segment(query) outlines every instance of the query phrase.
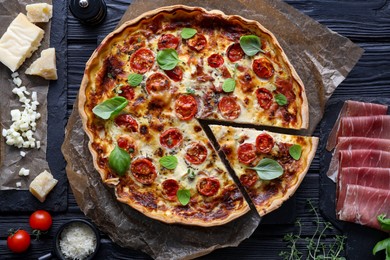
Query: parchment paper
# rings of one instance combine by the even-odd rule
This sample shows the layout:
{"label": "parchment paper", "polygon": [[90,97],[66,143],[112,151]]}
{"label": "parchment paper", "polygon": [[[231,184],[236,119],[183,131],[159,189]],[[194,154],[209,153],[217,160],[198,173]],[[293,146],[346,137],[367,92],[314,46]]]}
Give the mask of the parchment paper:
{"label": "parchment paper", "polygon": [[[40,141],[41,145],[40,149],[30,148],[18,148],[5,144],[5,138],[1,135],[2,129],[8,129],[12,125],[10,111],[14,109],[23,110],[22,105],[18,97],[11,92],[15,86],[12,82],[11,71],[4,65],[0,63],[0,105],[1,109],[0,114],[0,134],[1,138],[0,147],[0,190],[16,189],[16,182],[22,182],[21,190],[27,190],[30,183],[38,174],[45,170],[50,170],[46,159],[47,137],[47,97],[49,82],[41,77],[26,75],[24,73],[27,68],[39,57],[42,50],[48,48],[50,44],[50,22],[37,24],[40,27],[46,32],[39,48],[18,70],[22,83],[30,93],[36,90],[39,104],[37,111],[41,114],[41,118],[37,120],[37,129],[34,135],[35,139]],[[26,14],[25,6],[32,3],[43,2],[51,4],[52,0],[11,0],[0,0],[0,36],[4,33],[14,18],[21,12]],[[19,170],[23,167],[30,170],[30,176],[18,176]],[[27,152],[24,158],[20,155],[20,151]]]}
{"label": "parchment paper", "polygon": [[[223,226],[210,228],[204,228],[179,225],[169,225],[148,218],[124,204],[117,202],[113,191],[101,183],[99,175],[93,167],[92,158],[87,146],[89,140],[82,129],[82,124],[77,111],[74,110],[68,123],[65,141],[61,148],[68,163],[67,168],[68,179],[78,204],[83,212],[94,221],[103,232],[107,233],[114,242],[125,247],[141,250],[156,259],[187,259],[206,254],[217,248],[232,246],[237,246],[241,241],[250,236],[261,221],[254,209],[244,216]],[[363,51],[347,39],[329,30],[308,17],[300,13],[281,1],[271,0],[248,1],[240,0],[232,0],[220,1],[216,0],[200,1],[166,0],[161,1],[145,0],[138,0],[133,2],[120,22],[136,17],[144,12],[164,5],[181,4],[201,6],[207,9],[219,9],[228,14],[237,14],[250,19],[257,19],[276,35],[291,61],[305,84],[310,104],[310,129],[305,133],[312,133],[315,127],[322,117],[325,103],[335,89],[344,79],[360,57]]]}

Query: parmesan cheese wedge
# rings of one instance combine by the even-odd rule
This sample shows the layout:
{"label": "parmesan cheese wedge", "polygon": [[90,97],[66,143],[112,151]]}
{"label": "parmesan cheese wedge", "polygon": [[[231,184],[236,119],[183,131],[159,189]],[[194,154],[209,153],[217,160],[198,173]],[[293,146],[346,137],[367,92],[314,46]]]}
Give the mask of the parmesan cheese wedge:
{"label": "parmesan cheese wedge", "polygon": [[49,48],[47,49],[42,51],[41,53],[41,57],[34,61],[26,71],[25,73],[31,75],[35,75],[40,76],[48,80],[56,80],[57,78],[56,61],[55,48]]}
{"label": "parmesan cheese wedge", "polygon": [[58,180],[54,179],[52,174],[45,170],[37,176],[35,178],[31,183],[29,187],[29,191],[41,202],[44,202],[48,194],[54,187],[57,184]]}
{"label": "parmesan cheese wedge", "polygon": [[24,14],[20,13],[11,23],[8,27],[6,32],[3,35],[0,40],[0,61],[5,65],[13,72],[17,70],[23,63],[27,58],[31,57],[32,53],[37,50],[41,43],[41,41],[44,35],[44,31],[40,28],[30,22]]}
{"label": "parmesan cheese wedge", "polygon": [[26,5],[27,17],[29,21],[34,23],[47,22],[51,19],[52,15],[52,5],[50,5],[46,3],[35,3],[37,4],[32,4]]}

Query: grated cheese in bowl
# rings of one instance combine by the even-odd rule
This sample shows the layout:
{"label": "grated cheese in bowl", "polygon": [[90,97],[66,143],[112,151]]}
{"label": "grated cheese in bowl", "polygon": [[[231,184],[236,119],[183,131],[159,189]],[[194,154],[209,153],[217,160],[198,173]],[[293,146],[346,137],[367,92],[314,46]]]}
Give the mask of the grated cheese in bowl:
{"label": "grated cheese in bowl", "polygon": [[80,260],[85,259],[92,254],[97,248],[97,236],[94,230],[90,226],[83,222],[73,222],[64,228],[60,235],[59,242],[60,251],[66,259]]}

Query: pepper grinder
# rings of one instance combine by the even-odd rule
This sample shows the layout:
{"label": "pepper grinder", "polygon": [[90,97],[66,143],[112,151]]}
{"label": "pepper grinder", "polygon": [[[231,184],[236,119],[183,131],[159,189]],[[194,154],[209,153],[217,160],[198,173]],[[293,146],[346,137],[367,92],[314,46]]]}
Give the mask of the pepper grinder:
{"label": "pepper grinder", "polygon": [[88,25],[96,25],[102,22],[106,16],[107,12],[107,8],[106,3],[102,0],[71,0],[69,6],[70,10],[74,17],[78,19],[82,23]]}

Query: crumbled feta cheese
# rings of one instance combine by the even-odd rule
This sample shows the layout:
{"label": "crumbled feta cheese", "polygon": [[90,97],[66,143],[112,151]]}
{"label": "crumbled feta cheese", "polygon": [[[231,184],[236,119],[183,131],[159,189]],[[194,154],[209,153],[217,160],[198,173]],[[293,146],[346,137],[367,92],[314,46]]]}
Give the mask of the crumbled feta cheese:
{"label": "crumbled feta cheese", "polygon": [[23,151],[20,151],[20,155],[23,157],[27,156],[25,155],[27,154]]}
{"label": "crumbled feta cheese", "polygon": [[16,86],[20,87],[22,83],[22,81],[19,77],[15,77],[14,79],[13,77],[13,82]]}
{"label": "crumbled feta cheese", "polygon": [[19,77],[19,73],[17,72],[15,72],[11,74],[11,77],[14,78]]}
{"label": "crumbled feta cheese", "polygon": [[30,171],[29,169],[21,168],[19,172],[19,176],[28,176]]}
{"label": "crumbled feta cheese", "polygon": [[22,186],[21,182],[16,182],[16,187],[19,188]]}

